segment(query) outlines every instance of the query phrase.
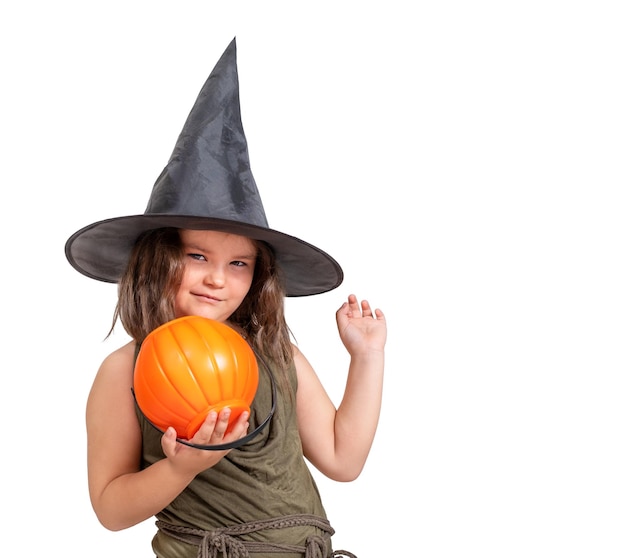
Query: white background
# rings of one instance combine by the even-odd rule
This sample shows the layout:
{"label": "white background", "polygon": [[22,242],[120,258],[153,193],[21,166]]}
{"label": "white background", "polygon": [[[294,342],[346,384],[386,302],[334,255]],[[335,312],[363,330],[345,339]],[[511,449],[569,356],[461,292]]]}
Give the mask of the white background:
{"label": "white background", "polygon": [[115,286],[86,279],[71,268],[64,256],[64,241],[76,230],[99,219],[143,213],[153,183],[165,164],[201,86],[232,37],[237,37],[242,110],[252,166],[271,227],[304,239],[330,252],[345,268],[345,284],[328,294],[288,301],[288,319],[300,344],[338,404],[348,363],[335,329],[334,312],[351,291],[385,310],[389,328],[384,404],[379,431],[363,474],[351,484],[318,481],[336,535],[335,544],[366,558],[393,556],[433,558],[624,557],[626,553],[626,354],[626,224],[624,213],[626,126],[626,20],[617,1],[267,2],[133,1],[40,1],[4,3],[0,13],[2,216],[3,365],[1,394],[3,543],[20,549],[19,555],[49,554],[70,557],[149,556],[153,521],[113,534],[100,527],[89,504],[86,482],[84,404],[101,358],[127,339],[121,330],[105,342],[116,297]]}

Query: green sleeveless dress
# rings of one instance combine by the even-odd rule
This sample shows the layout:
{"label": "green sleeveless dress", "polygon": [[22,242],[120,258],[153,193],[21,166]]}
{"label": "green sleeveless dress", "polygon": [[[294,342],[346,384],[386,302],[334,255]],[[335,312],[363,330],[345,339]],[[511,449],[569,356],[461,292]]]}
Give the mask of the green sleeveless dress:
{"label": "green sleeveless dress", "polygon": [[[270,421],[258,435],[241,447],[234,449],[215,466],[199,474],[171,504],[156,515],[157,523],[164,522],[177,528],[213,532],[217,529],[301,514],[328,521],[318,489],[303,455],[296,419],[295,397],[297,382],[295,366],[291,365],[289,372],[290,393],[277,389],[276,409]],[[235,535],[238,540],[263,542],[304,548],[308,539],[325,536],[327,540],[326,556],[333,556],[328,529],[322,529],[314,524],[294,524],[287,522],[285,526]],[[152,548],[158,558],[194,558],[199,555],[198,546],[182,540],[159,529],[153,539]],[[263,363],[259,361],[259,386],[251,408],[250,432],[268,416],[272,402],[271,381]],[[164,458],[160,441],[162,435],[138,410],[143,436],[142,468]],[[303,552],[265,552],[261,547],[250,554],[255,558],[302,558]]]}

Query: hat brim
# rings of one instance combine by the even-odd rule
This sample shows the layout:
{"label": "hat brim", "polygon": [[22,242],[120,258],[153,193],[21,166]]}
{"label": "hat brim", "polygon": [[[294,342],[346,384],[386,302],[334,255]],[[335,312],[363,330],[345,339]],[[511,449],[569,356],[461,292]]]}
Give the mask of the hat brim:
{"label": "hat brim", "polygon": [[85,276],[105,282],[118,283],[124,272],[133,246],[140,233],[145,231],[165,227],[201,230],[213,230],[245,236],[253,239],[267,242],[274,250],[285,281],[286,295],[290,297],[304,296],[323,293],[338,287],[344,279],[341,267],[330,255],[316,247],[297,238],[272,229],[240,222],[203,217],[162,214],[141,214],[98,221],[75,232],[67,241],[65,247],[66,256],[72,266]]}

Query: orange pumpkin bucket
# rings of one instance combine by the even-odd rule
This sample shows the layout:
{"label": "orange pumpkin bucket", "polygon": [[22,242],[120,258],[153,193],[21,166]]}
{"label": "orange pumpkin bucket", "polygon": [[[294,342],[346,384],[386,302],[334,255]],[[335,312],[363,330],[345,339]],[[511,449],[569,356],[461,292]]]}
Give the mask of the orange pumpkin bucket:
{"label": "orange pumpkin bucket", "polygon": [[244,412],[249,410],[257,390],[259,379],[258,366],[255,353],[244,338],[232,328],[220,322],[197,316],[187,316],[167,322],[150,333],[142,344],[135,363],[133,389],[136,402],[140,410],[151,423],[163,432],[170,426],[174,427],[179,439],[188,440],[192,438],[210,411],[227,407],[231,409],[230,425]]}

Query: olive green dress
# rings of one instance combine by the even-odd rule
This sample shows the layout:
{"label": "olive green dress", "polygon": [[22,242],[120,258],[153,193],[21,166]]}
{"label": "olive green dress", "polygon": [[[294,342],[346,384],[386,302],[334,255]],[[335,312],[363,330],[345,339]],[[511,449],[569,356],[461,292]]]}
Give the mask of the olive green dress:
{"label": "olive green dress", "polygon": [[[290,391],[277,389],[276,411],[270,421],[258,435],[241,447],[233,449],[213,467],[199,474],[177,498],[157,515],[157,525],[161,522],[184,529],[213,532],[217,529],[301,514],[327,522],[317,486],[304,458],[296,420],[295,395],[297,383],[295,365],[288,370]],[[259,541],[304,548],[309,538],[326,537],[326,556],[332,556],[330,537],[333,528],[322,529],[313,521],[310,525],[286,522],[285,526],[235,535],[239,541]],[[159,529],[153,539],[152,546],[157,558],[195,558],[199,554],[197,544],[186,542]],[[272,403],[271,381],[263,363],[259,361],[259,386],[251,409],[250,432],[268,416]],[[165,457],[160,442],[162,434],[148,422],[138,410],[143,434],[143,468]],[[303,552],[274,552],[256,548],[251,554],[254,558],[302,558]]]}

